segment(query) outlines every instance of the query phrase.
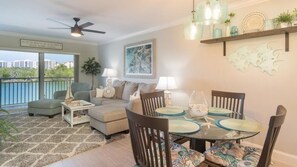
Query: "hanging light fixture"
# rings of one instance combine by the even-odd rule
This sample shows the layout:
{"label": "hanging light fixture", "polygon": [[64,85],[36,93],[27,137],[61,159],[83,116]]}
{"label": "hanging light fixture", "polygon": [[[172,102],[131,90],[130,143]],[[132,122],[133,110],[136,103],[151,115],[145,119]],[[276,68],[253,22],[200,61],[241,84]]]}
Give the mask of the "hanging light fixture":
{"label": "hanging light fixture", "polygon": [[226,3],[222,0],[204,0],[200,3],[199,3],[196,9],[197,21],[199,23],[205,25],[219,24],[224,22],[227,17],[228,11],[228,7]]}
{"label": "hanging light fixture", "polygon": [[195,18],[196,13],[194,4],[194,0],[193,1],[193,7],[192,14],[192,18],[191,22],[186,25],[184,29],[184,33],[185,39],[190,40],[200,39],[202,36],[203,29],[202,25],[198,24]]}

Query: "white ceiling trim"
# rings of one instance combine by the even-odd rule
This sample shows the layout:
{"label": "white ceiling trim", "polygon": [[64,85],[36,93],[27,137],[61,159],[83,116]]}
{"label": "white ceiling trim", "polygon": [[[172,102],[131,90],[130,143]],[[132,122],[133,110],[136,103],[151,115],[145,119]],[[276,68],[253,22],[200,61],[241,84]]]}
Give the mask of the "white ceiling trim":
{"label": "white ceiling trim", "polygon": [[61,42],[59,43],[63,42],[72,43],[80,44],[91,45],[98,46],[98,43],[91,42],[81,41],[72,40],[63,38],[58,38],[46,36],[30,35],[21,33],[9,32],[4,31],[0,31],[0,35],[6,36],[10,36],[22,38],[25,38],[33,40],[33,39],[38,40],[48,40],[46,41],[50,40],[52,42]]}
{"label": "white ceiling trim", "polygon": [[[98,45],[102,45],[112,43],[118,41],[119,41],[136,36],[153,32],[172,27],[183,24],[187,23],[191,17],[192,16],[188,16],[188,17],[171,22],[160,26],[158,26],[141,31],[129,34],[128,35],[117,38],[103,43],[99,43]],[[231,4],[230,4],[229,8],[232,10],[234,10],[242,8],[251,6],[269,1],[271,0],[240,0],[242,1],[235,2]]]}

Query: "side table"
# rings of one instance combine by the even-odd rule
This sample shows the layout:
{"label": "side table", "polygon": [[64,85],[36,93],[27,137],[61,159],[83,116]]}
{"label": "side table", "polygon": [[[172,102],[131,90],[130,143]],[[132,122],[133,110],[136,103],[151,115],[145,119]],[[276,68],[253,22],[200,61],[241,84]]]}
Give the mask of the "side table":
{"label": "side table", "polygon": [[[64,103],[66,102],[61,102],[62,106],[62,120],[64,120],[70,124],[72,129],[73,125],[89,122],[90,120],[89,116],[85,114],[86,115],[81,115],[77,117],[74,117],[74,112],[82,111],[83,110],[87,110],[87,111],[91,108],[95,106],[95,105],[89,102],[82,100],[76,100],[78,101],[74,101],[69,104]],[[66,109],[70,112],[65,114],[64,115],[64,110]]]}

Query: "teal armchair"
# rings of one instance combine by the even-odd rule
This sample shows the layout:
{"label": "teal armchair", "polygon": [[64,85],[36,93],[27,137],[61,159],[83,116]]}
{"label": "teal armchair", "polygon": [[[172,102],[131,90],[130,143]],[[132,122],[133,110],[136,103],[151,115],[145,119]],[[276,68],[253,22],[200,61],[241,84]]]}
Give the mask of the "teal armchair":
{"label": "teal armchair", "polygon": [[[87,83],[72,83],[71,85],[71,89],[74,100],[84,100],[90,102],[90,98],[91,84]],[[59,99],[64,100],[66,96],[67,90],[63,90],[65,91],[56,91],[54,94],[54,99]]]}

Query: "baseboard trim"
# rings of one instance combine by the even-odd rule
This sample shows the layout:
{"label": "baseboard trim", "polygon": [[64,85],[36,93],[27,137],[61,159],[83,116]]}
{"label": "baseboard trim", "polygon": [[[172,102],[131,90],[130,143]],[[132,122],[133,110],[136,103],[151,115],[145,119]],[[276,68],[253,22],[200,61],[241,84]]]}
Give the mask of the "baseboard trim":
{"label": "baseboard trim", "polygon": [[[291,166],[295,166],[297,161],[297,156],[295,155],[290,154],[277,150],[274,149],[272,157],[272,161],[275,161],[280,162],[284,164],[290,165]],[[249,142],[245,141],[243,141],[242,144],[245,145],[246,145],[258,148],[262,148],[263,146]]]}

